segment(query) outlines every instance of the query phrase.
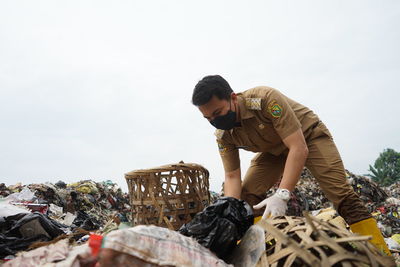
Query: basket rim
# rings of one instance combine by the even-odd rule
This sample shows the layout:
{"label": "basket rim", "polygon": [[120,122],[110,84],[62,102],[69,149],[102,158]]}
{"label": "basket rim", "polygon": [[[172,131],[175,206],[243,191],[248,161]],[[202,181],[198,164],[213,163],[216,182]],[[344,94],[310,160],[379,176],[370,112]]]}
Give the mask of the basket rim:
{"label": "basket rim", "polygon": [[146,174],[150,173],[167,171],[180,170],[199,170],[204,171],[208,173],[207,169],[201,165],[196,163],[175,163],[171,164],[163,165],[162,166],[145,169],[139,169],[135,170],[125,173],[125,177],[129,179],[129,176],[135,176],[141,174]]}

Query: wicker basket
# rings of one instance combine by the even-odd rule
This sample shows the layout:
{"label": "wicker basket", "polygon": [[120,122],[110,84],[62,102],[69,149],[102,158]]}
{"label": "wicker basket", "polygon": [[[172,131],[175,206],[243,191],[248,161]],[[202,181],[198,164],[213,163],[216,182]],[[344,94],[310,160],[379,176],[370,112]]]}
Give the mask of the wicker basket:
{"label": "wicker basket", "polygon": [[203,210],[210,203],[209,188],[209,171],[196,163],[181,163],[162,166],[156,168],[141,170],[136,170],[125,174],[125,176],[128,186],[132,211],[133,225],[145,224],[147,225],[151,224],[177,230],[183,224],[191,220],[196,213]]}
{"label": "wicker basket", "polygon": [[284,267],[289,266],[361,266],[390,267],[395,265],[394,258],[381,254],[378,249],[367,241],[371,237],[356,235],[345,229],[325,221],[320,220],[305,213],[305,218],[299,217],[284,216],[276,217],[266,220],[262,220],[257,224],[266,230],[266,243],[267,245],[266,252],[262,255],[257,267],[272,266],[270,267],[280,266]]}

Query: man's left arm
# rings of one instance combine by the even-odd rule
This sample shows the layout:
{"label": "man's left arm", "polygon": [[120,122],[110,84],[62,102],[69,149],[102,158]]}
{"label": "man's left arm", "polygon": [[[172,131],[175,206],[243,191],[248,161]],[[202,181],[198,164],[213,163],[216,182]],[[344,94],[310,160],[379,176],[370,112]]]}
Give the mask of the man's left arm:
{"label": "man's left arm", "polygon": [[284,215],[287,209],[287,202],[290,198],[290,192],[293,191],[298,181],[308,155],[308,148],[301,128],[301,124],[292,108],[289,104],[286,97],[279,92],[278,90],[270,88],[266,93],[263,104],[262,115],[271,121],[276,131],[281,138],[282,141],[288,149],[288,154],[285,165],[282,179],[279,188],[275,194],[267,198],[253,207],[257,209],[265,208],[263,217],[266,218],[269,216]]}
{"label": "man's left arm", "polygon": [[298,129],[283,140],[283,142],[289,150],[284,169],[283,176],[279,188],[286,189],[292,192],[299,179],[308,155],[308,149],[302,130]]}
{"label": "man's left arm", "polygon": [[[294,189],[298,181],[308,155],[308,149],[301,129],[299,129],[282,140],[289,150],[285,165],[284,170],[283,176],[277,192],[273,195],[267,198],[258,204],[254,206],[255,209],[259,209],[265,207],[265,210],[263,216],[264,220],[270,216],[274,216],[285,215],[287,208],[287,202],[290,197],[290,194]],[[285,194],[284,189],[288,190]],[[279,192],[280,189],[283,192]],[[284,194],[283,196],[280,194]]]}
{"label": "man's left arm", "polygon": [[264,99],[263,116],[271,121],[276,131],[284,144],[289,150],[285,165],[282,179],[279,187],[290,191],[293,191],[303,168],[308,154],[308,149],[302,130],[302,126],[293,109],[289,103],[287,98],[282,93],[275,89],[272,88],[268,90]]}

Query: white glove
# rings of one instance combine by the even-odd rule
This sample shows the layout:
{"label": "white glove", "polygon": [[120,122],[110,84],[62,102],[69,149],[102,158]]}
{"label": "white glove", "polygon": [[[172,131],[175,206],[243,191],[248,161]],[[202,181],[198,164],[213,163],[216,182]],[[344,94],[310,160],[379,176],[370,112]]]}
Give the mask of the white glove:
{"label": "white glove", "polygon": [[260,209],[266,206],[264,213],[262,217],[264,219],[266,219],[271,216],[280,216],[285,215],[287,208],[287,201],[286,201],[279,197],[274,194],[270,197],[269,197],[262,201],[258,204],[252,207],[255,209]]}

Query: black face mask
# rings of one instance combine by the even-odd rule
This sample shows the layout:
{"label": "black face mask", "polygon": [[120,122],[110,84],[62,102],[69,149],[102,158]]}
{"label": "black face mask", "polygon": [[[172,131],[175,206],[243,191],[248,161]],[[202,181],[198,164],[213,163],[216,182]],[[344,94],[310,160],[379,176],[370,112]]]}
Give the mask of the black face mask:
{"label": "black face mask", "polygon": [[235,112],[230,109],[227,114],[215,117],[214,119],[209,122],[215,127],[215,128],[223,130],[229,130],[233,129],[236,123],[236,112]]}

